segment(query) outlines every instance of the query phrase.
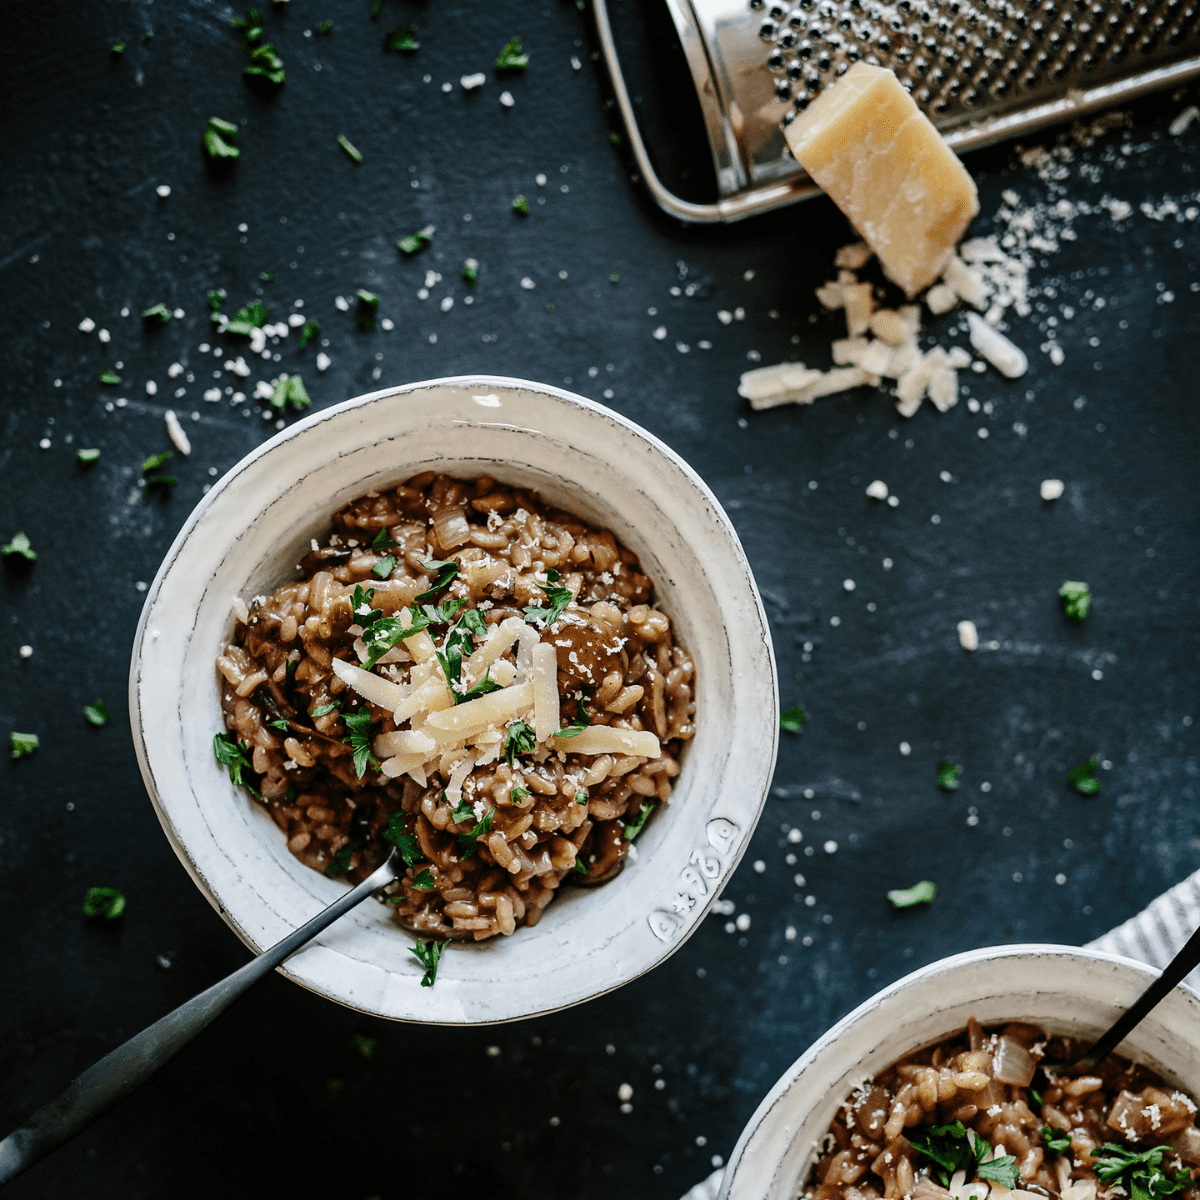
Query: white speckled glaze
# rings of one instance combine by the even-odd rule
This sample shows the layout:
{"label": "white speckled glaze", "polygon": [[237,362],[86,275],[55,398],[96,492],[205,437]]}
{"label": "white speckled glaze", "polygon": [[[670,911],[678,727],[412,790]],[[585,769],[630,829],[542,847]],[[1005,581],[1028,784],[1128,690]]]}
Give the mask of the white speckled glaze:
{"label": "white speckled glaze", "polygon": [[243,941],[256,951],[278,940],[335,898],[346,886],[303,866],[286,849],[282,832],[213,759],[212,736],[222,728],[214,659],[232,630],[230,599],[267,592],[294,574],[311,538],[328,537],[332,512],[352,498],[431,468],[467,477],[482,473],[539,490],[546,499],[606,527],[638,554],[697,669],[697,736],[687,749],[669,808],[652,820],[637,842],[637,859],[613,881],[596,889],[563,888],[535,929],[446,950],[434,988],[422,988],[412,938],[369,900],[288,961],[282,972],[321,995],[362,1011],[398,1020],[460,1025],[504,1021],[560,1009],[617,988],[663,961],[694,931],[744,852],[763,805],[778,747],[778,699],[773,653],[762,604],[736,534],[712,493],[682,460],[652,435],[598,404],[544,385],[493,377],[461,377],[379,391],[314,415],[277,435],[237,464],[205,497],[176,538],[149,591],[136,638],[130,680],[131,716],[142,774],[166,834],[195,882]]}
{"label": "white speckled glaze", "polygon": [[[1150,984],[1159,971],[1133,960],[1088,949],[1049,945],[1014,945],[977,950],[940,960],[892,984],[843,1018],[792,1065],[759,1106],[740,1137],[723,1176],[719,1200],[795,1200],[814,1157],[816,1145],[828,1129],[840,1104],[863,1079],[870,1078],[905,1054],[938,1041],[964,1027],[972,1014],[985,1025],[1011,1020],[1030,1020],[1052,1033],[1098,1036]],[[1200,1085],[1200,994],[1180,985],[1122,1043],[1118,1052],[1154,1069],[1173,1084],[1194,1093]]]}

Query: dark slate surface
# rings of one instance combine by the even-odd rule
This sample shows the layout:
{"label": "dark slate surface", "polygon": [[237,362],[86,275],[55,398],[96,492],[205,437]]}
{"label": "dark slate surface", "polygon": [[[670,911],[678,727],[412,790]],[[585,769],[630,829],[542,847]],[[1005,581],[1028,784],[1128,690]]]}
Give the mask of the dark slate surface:
{"label": "dark slate surface", "polygon": [[[204,291],[223,285],[238,304],[261,292],[277,318],[299,297],[321,322],[333,365],[321,376],[292,337],[254,377],[301,369],[318,409],[384,384],[480,370],[573,387],[647,426],[692,462],[728,507],[767,598],[785,706],[802,701],[813,715],[803,735],[785,737],[765,818],[726,896],[752,924],[731,934],[717,915],[660,970],[611,996],[552,1017],[487,1030],[421,1029],[362,1019],[273,977],[123,1107],[9,1189],[17,1197],[406,1196],[676,1197],[728,1153],[762,1094],[817,1034],[884,983],[951,951],[1018,939],[1082,942],[1105,931],[1200,865],[1195,746],[1197,382],[1197,126],[1174,138],[1165,126],[1194,96],[1158,97],[1058,167],[1068,201],[1127,200],[1133,216],[1086,215],[1032,273],[1046,309],[1012,327],[1033,363],[1025,380],[964,376],[993,411],[898,419],[884,396],[865,393],[754,415],[734,393],[749,352],[822,364],[838,325],[811,298],[846,230],[825,202],[726,229],[685,229],[650,208],[613,145],[586,17],[561,0],[526,8],[385,4],[374,24],[366,2],[298,0],[266,14],[289,77],[276,96],[245,83],[239,41],[215,3],[53,2],[6,13],[0,311],[6,349],[0,532],[27,531],[40,557],[31,567],[5,561],[2,732],[37,731],[40,753],[6,767],[0,838],[5,936],[1,1116],[8,1128],[103,1052],[245,960],[245,951],[187,878],[161,833],[136,769],[123,693],[141,591],[204,486],[272,432],[260,415],[200,398],[212,383]],[[985,234],[1007,187],[1031,204],[1050,186],[1006,148],[976,156]],[[140,462],[168,445],[161,413],[169,402],[183,414],[195,447],[171,495],[143,494]],[[198,142],[210,114],[239,121],[243,159],[225,176],[207,170]],[[374,289],[396,330],[361,334],[333,297]],[[81,919],[82,892],[99,883],[126,891],[128,915],[110,926]],[[1096,601],[1085,626],[1065,622],[1054,593],[1065,577],[1087,579]],[[941,886],[932,908],[896,914],[883,893],[926,876]],[[1065,771],[1095,751],[1110,765],[1093,800],[1069,791]],[[497,81],[489,63],[515,33],[533,55],[528,75]],[[422,48],[409,57],[380,52],[383,30],[415,20]],[[187,314],[158,332],[119,314],[161,301]],[[394,240],[432,222],[434,246],[404,262]],[[999,647],[965,654],[954,631],[964,617]],[[1038,348],[1054,313],[1066,361],[1056,369]],[[114,712],[107,729],[86,726],[80,708],[101,695]],[[934,787],[943,755],[965,767],[957,794]],[[467,255],[482,264],[472,307],[457,272]],[[902,498],[892,510],[864,497],[876,477]],[[196,376],[177,401],[166,368],[177,360]],[[1068,483],[1057,505],[1037,497],[1044,477]],[[109,346],[76,329],[84,316],[113,333]],[[123,387],[101,388],[98,372],[120,361]],[[357,167],[334,144],[341,132],[366,156]],[[469,96],[457,79],[479,69],[489,81]],[[75,464],[81,445],[104,451],[91,469]],[[715,313],[741,306],[746,319],[723,327]],[[509,210],[518,192],[533,202],[528,220]],[[633,1086],[632,1114],[619,1112],[620,1084]],[[427,269],[445,277],[418,300]],[[303,33],[330,16],[328,38]]]}

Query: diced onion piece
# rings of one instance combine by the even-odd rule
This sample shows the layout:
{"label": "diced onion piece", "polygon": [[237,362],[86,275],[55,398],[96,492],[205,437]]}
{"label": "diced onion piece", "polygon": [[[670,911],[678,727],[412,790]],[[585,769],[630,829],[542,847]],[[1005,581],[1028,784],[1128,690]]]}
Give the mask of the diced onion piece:
{"label": "diced onion piece", "polygon": [[454,699],[443,679],[431,676],[405,696],[393,709],[393,718],[398,725],[418,713],[440,711],[454,706]]}
{"label": "diced onion piece", "polygon": [[418,782],[424,785],[424,774],[423,769],[428,756],[424,753],[396,755],[385,759],[381,762],[381,773],[390,778],[397,778],[405,774],[413,774],[416,779],[416,772],[421,772],[421,777]]}
{"label": "diced onion piece", "polygon": [[552,740],[553,749],[592,755],[609,754],[629,755],[655,759],[661,754],[659,739],[652,732],[631,730],[612,726],[591,726],[572,737],[557,737]]}
{"label": "diced onion piece", "polygon": [[1036,1068],[1036,1062],[1027,1049],[1014,1039],[1002,1035],[999,1039],[993,1055],[993,1077],[1001,1082],[1022,1087],[1030,1087]]}
{"label": "diced onion piece", "polygon": [[488,638],[479,648],[475,650],[464,665],[466,673],[475,683],[482,679],[489,665],[499,659],[518,638],[526,624],[520,617],[510,617],[490,630]]}
{"label": "diced onion piece", "polygon": [[381,759],[397,755],[419,755],[426,756],[434,750],[436,745],[433,739],[418,731],[407,730],[381,734],[376,737],[373,746],[374,754]]}
{"label": "diced onion piece", "polygon": [[501,689],[442,711],[432,713],[425,722],[425,730],[440,743],[464,738],[501,724],[528,711],[533,705],[533,683],[525,683]]}
{"label": "diced onion piece", "polygon": [[332,659],[332,665],[335,675],[355,691],[369,701],[387,709],[394,709],[406,700],[407,689],[396,683],[386,680],[359,667],[339,659]]}
{"label": "diced onion piece", "polygon": [[557,660],[555,648],[549,644],[540,641],[532,650],[532,682],[534,706],[534,726],[536,741],[541,742],[548,741],[560,726],[560,710],[557,680]]}
{"label": "diced onion piece", "polygon": [[447,506],[439,510],[434,517],[433,526],[436,538],[444,550],[448,551],[462,545],[470,539],[471,529],[461,506]]}

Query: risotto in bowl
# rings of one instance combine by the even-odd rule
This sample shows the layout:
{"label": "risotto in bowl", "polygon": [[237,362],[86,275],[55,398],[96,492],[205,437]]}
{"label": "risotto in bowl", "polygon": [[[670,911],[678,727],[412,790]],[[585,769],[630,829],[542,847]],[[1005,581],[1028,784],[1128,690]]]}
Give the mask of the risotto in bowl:
{"label": "risotto in bowl", "polygon": [[246,943],[257,950],[279,939],[396,850],[404,871],[387,892],[348,915],[283,967],[291,978],[341,1003],[394,1019],[476,1024],[548,1012],[618,987],[667,957],[694,929],[738,862],[763,804],[777,749],[777,702],[773,658],[759,598],[735,533],[704,483],[660,441],[601,406],[542,385],[483,377],[437,381],[377,393],[317,414],[273,438],[216,484],[183,528],[147,596],[131,668],[131,706],[142,772],[167,835],[197,884]]}

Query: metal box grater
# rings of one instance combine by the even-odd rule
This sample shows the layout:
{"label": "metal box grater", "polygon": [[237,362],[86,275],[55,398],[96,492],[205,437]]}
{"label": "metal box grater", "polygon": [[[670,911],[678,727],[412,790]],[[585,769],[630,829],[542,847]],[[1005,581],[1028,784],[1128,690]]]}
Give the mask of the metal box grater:
{"label": "metal box grater", "polygon": [[639,131],[613,38],[606,0],[592,0],[600,44],[629,141],[643,178],[658,204],[670,214],[691,222],[730,222],[821,194],[788,150],[781,128],[855,61],[890,67],[958,153],[979,148],[1200,77],[1200,0],[752,0],[665,0],[679,35],[700,102],[716,171],[718,201],[706,205],[676,197],[657,177]]}

